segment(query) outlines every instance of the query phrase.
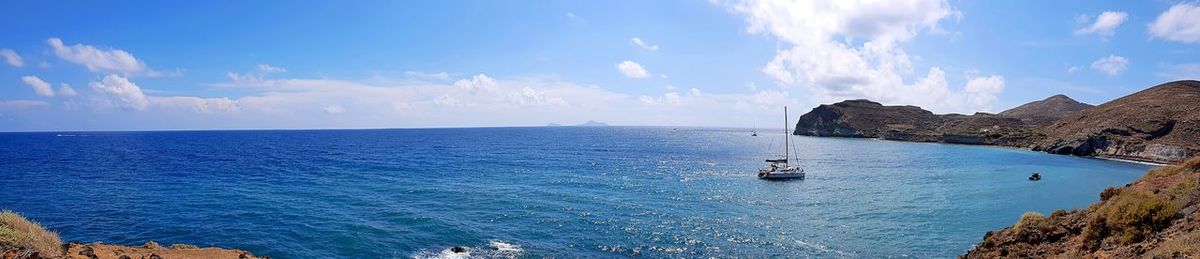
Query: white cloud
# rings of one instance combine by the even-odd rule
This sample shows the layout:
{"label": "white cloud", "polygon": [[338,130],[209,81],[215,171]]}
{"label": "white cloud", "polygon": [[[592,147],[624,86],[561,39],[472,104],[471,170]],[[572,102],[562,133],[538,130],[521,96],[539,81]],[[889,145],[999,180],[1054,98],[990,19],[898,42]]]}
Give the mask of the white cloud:
{"label": "white cloud", "polygon": [[45,96],[49,97],[55,95],[53,88],[50,84],[35,76],[23,76],[21,79],[24,83],[32,87],[35,93],[40,96]]}
{"label": "white cloud", "polygon": [[999,76],[990,76],[986,77],[975,77],[969,79],[964,90],[971,105],[978,107],[986,107],[982,110],[990,110],[991,105],[995,104],[997,99],[996,95],[1003,91],[1005,87],[1005,81],[1003,77]]}
{"label": "white cloud", "polygon": [[[593,85],[578,84],[561,80],[556,76],[524,76],[500,78],[479,74],[450,81],[384,80],[373,78],[360,81],[332,79],[276,78],[253,81],[230,81],[205,90],[205,95],[218,97],[178,96],[158,96],[134,79],[111,73],[89,84],[88,88],[77,92],[82,97],[64,101],[64,109],[51,112],[64,112],[68,109],[89,108],[100,112],[87,115],[92,122],[129,129],[164,128],[349,128],[544,125],[550,122],[594,120],[626,125],[742,126],[778,121],[776,116],[758,116],[766,113],[775,114],[782,105],[794,105],[799,102],[782,89],[733,93],[707,94],[693,88],[679,88],[651,98],[652,103],[643,102],[639,96],[616,92]],[[241,97],[221,97],[221,90],[238,92]],[[76,126],[63,124],[64,129],[81,129]],[[313,114],[337,114],[333,118]],[[43,106],[38,104],[24,104],[30,107]]]}
{"label": "white cloud", "polygon": [[146,66],[143,61],[139,60],[129,53],[123,50],[117,49],[102,49],[89,45],[77,44],[69,46],[64,45],[63,41],[58,38],[51,38],[46,41],[52,48],[56,56],[67,61],[85,66],[91,71],[114,71],[128,74],[142,72],[146,70]]}
{"label": "white cloud", "polygon": [[49,103],[43,101],[29,100],[0,100],[0,110],[21,110],[40,109],[44,109],[50,107]]}
{"label": "white cloud", "polygon": [[74,96],[78,94],[76,90],[68,84],[66,83],[62,83],[59,88],[58,90],[58,94],[64,96]]}
{"label": "white cloud", "polygon": [[923,77],[914,73],[913,60],[900,46],[925,31],[938,31],[938,23],[949,17],[956,17],[961,14],[951,8],[947,1],[932,0],[876,1],[782,1],[748,0],[734,3],[731,10],[746,15],[748,32],[774,36],[785,44],[763,68],[763,72],[785,86],[796,86],[806,89],[814,102],[827,103],[851,99],[865,98],[889,104],[913,104],[938,112],[972,112],[988,108],[992,104],[979,102],[993,100],[998,91],[984,91],[994,89],[979,86],[974,89],[955,90],[950,87],[940,67],[930,67]]}
{"label": "white cloud", "polygon": [[264,81],[266,76],[270,74],[286,72],[286,69],[265,64],[259,64],[255,66],[255,70],[244,73],[232,72],[227,72],[226,75],[232,81],[245,84]]}
{"label": "white cloud", "polygon": [[1081,68],[1078,66],[1071,66],[1067,68],[1067,73],[1072,74],[1078,71]]}
{"label": "white cloud", "polygon": [[346,111],[345,110],[342,106],[338,105],[328,105],[322,108],[327,113],[334,114],[343,113]]}
{"label": "white cloud", "polygon": [[[1115,35],[1115,29],[1125,21],[1128,15],[1126,12],[1106,11],[1098,15],[1095,20],[1085,27],[1078,29],[1073,33],[1077,35],[1095,34],[1107,38]],[[1082,20],[1086,25],[1090,19],[1088,16],[1080,16],[1084,19]]]}
{"label": "white cloud", "polygon": [[659,46],[656,44],[649,44],[645,42],[641,39],[637,37],[633,37],[635,38],[631,38],[630,42],[633,44],[646,50],[655,51],[659,50]]}
{"label": "white cloud", "polygon": [[227,72],[226,74],[229,79],[234,82],[239,83],[246,84],[263,81],[262,75],[257,73],[252,73],[242,74],[235,72]]}
{"label": "white cloud", "polygon": [[433,103],[440,106],[453,107],[473,107],[473,105],[466,104],[456,98],[452,97],[448,95],[441,95],[433,100]]}
{"label": "white cloud", "polygon": [[138,59],[131,54],[123,50],[117,49],[102,49],[94,46],[81,44],[67,45],[59,38],[51,38],[47,40],[47,44],[51,46],[55,55],[59,58],[63,60],[85,66],[89,71],[96,72],[117,72],[127,76],[143,76],[150,77],[173,76],[182,75],[182,71],[178,69],[171,71],[160,71],[149,69],[142,60]]}
{"label": "white cloud", "polygon": [[2,56],[7,64],[16,67],[23,67],[24,63],[22,57],[14,51],[10,49],[0,49],[0,58]]}
{"label": "white cloud", "polygon": [[149,101],[144,94],[140,87],[135,84],[124,77],[113,74],[109,74],[100,81],[88,83],[92,90],[107,98],[103,99],[107,105],[111,107],[126,108],[136,110],[145,110],[149,105]]}
{"label": "white cloud", "polygon": [[566,15],[568,22],[575,24],[586,24],[587,20],[571,12],[567,12]]}
{"label": "white cloud", "polygon": [[288,71],[284,68],[272,66],[268,64],[258,64],[256,67],[259,72],[266,73],[280,73]]}
{"label": "white cloud", "polygon": [[1091,68],[1105,73],[1111,76],[1117,75],[1124,71],[1127,67],[1129,62],[1126,58],[1120,56],[1110,55],[1110,56],[1101,58],[1095,61],[1091,64]]}
{"label": "white cloud", "polygon": [[1200,43],[1200,4],[1194,3],[1181,3],[1173,6],[1158,16],[1155,21],[1148,25],[1149,34],[1153,37],[1167,40],[1186,43]]}
{"label": "white cloud", "polygon": [[448,80],[450,77],[449,73],[445,72],[431,73],[422,72],[418,71],[404,71],[405,76],[421,79],[429,79],[444,80]]}
{"label": "white cloud", "polygon": [[234,112],[239,111],[238,102],[225,97],[213,98],[206,98],[186,96],[154,96],[146,95],[140,87],[125,77],[114,74],[108,74],[100,82],[89,82],[90,89],[96,93],[93,104],[96,108],[107,109],[123,109],[139,111],[146,111],[152,107],[167,110],[173,110],[180,109],[203,113],[222,112]]}
{"label": "white cloud", "polygon": [[562,98],[550,96],[545,92],[536,90],[527,86],[524,87],[517,93],[511,97],[511,101],[522,106],[565,106],[569,104]]}
{"label": "white cloud", "polygon": [[616,65],[616,68],[624,75],[629,78],[636,78],[640,79],[643,78],[647,78],[650,76],[649,72],[645,69],[639,64],[633,61],[626,60]]}
{"label": "white cloud", "polygon": [[166,97],[150,96],[146,97],[152,107],[164,109],[181,109],[201,113],[230,112],[239,112],[238,102],[225,97],[215,98],[205,98],[185,96],[170,96]]}
{"label": "white cloud", "polygon": [[473,93],[480,91],[489,92],[497,92],[497,84],[496,80],[490,77],[485,74],[479,74],[469,79],[460,79],[453,84],[463,89],[467,89]]}
{"label": "white cloud", "polygon": [[674,92],[669,92],[660,97],[656,97],[658,98],[642,95],[644,96],[639,96],[639,101],[649,105],[665,105],[678,106],[682,105],[682,98],[678,93]]}

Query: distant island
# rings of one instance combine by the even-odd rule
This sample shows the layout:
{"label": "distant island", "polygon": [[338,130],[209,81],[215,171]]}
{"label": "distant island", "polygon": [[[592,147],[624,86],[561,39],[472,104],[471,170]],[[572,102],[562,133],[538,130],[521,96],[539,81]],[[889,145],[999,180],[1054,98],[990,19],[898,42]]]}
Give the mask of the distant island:
{"label": "distant island", "polygon": [[[610,126],[609,124],[592,120],[589,120],[585,122],[580,124],[575,125],[571,125],[569,126],[584,127],[599,127]],[[568,126],[557,123],[550,123],[545,126],[550,127],[559,127]]]}
{"label": "distant island", "polygon": [[950,114],[935,114],[916,106],[887,106],[868,100],[851,100],[819,106],[799,118],[793,135],[875,138],[891,140],[1020,147],[1049,153],[1124,159],[1160,163],[1176,163],[1200,154],[1200,81],[1186,80],[1165,83],[1095,106],[1078,102],[1064,95],[1057,95],[1010,109],[997,114],[977,113],[972,115]]}

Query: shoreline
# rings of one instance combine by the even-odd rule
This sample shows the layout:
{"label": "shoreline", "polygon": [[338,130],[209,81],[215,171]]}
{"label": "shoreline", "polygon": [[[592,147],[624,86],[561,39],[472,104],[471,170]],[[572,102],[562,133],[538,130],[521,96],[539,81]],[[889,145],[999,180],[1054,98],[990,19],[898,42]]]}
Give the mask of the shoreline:
{"label": "shoreline", "polygon": [[897,142],[923,144],[950,145],[972,146],[1018,150],[1036,153],[1092,159],[1106,160],[1155,166],[1174,166],[1176,163],[1164,163],[1159,161],[1147,160],[1141,160],[1134,158],[1126,158],[1103,156],[1082,156],[1070,154],[1057,154],[1049,152],[1033,150],[1027,147],[987,144],[954,143],[934,141],[912,141],[906,140],[888,139],[877,137],[832,136],[821,136],[797,134],[791,134],[796,136],[820,138],[862,139],[867,140]]}

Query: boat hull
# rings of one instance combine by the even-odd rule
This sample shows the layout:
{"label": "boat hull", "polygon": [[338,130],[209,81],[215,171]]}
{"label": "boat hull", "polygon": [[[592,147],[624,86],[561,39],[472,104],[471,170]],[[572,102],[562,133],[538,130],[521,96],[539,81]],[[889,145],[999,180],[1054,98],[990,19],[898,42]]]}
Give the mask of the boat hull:
{"label": "boat hull", "polygon": [[758,174],[758,178],[763,179],[772,180],[795,179],[802,179],[806,176],[804,172],[761,172]]}

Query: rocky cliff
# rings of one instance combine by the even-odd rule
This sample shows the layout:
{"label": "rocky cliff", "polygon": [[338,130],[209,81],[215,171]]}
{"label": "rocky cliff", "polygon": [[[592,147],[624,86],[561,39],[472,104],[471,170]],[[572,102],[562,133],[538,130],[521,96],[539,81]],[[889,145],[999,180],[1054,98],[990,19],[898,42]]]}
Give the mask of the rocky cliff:
{"label": "rocky cliff", "polygon": [[1153,170],[1137,181],[1122,188],[1109,188],[1100,194],[1100,201],[1084,209],[1070,212],[1059,210],[1046,217],[1036,213],[1027,213],[1014,225],[1001,230],[986,233],[982,242],[961,257],[969,258],[1200,258],[1200,156],[1175,167],[1161,167]]}
{"label": "rocky cliff", "polygon": [[969,115],[951,114],[939,115],[915,106],[885,106],[879,103],[866,100],[850,100],[828,105],[822,105],[801,116],[796,126],[795,135],[876,138],[894,140],[928,142],[938,142],[967,144],[1024,145],[1038,139],[1037,132],[1019,119],[984,113]]}
{"label": "rocky cliff", "polygon": [[887,106],[867,100],[850,100],[817,107],[799,118],[794,135],[878,138],[891,140],[1013,146],[1059,154],[1108,157],[1165,163],[1179,162],[1186,158],[1200,154],[1200,82],[1188,80],[1166,83],[1093,107],[1061,95],[1025,104],[998,114],[977,113],[973,115],[946,114],[938,115],[915,106]]}
{"label": "rocky cliff", "polygon": [[1033,149],[1052,153],[1123,158],[1167,163],[1180,161],[1188,157],[1200,154],[1200,81],[1189,80],[1166,83],[1117,99],[1058,120],[1044,129],[1047,138],[1037,143]]}

